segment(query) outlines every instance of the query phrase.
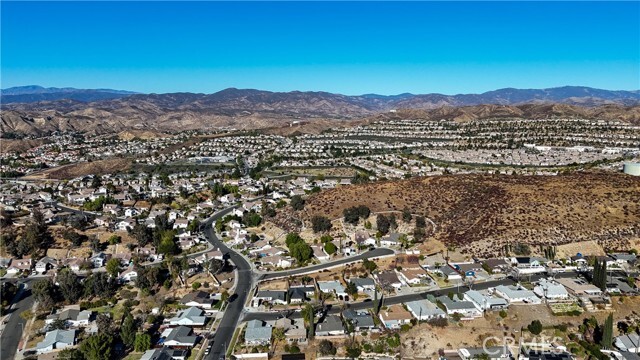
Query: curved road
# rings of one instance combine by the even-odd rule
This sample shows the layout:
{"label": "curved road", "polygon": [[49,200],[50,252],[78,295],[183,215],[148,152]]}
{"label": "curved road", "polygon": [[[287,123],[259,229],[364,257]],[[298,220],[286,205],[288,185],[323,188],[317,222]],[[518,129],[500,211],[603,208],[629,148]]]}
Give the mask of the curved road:
{"label": "curved road", "polygon": [[216,213],[204,222],[205,228],[204,233],[207,239],[211,244],[220,249],[235,266],[238,273],[236,277],[235,292],[237,296],[233,301],[229,302],[222,319],[211,341],[212,347],[209,354],[204,358],[212,360],[224,359],[227,348],[231,342],[246,301],[249,294],[253,286],[253,277],[251,266],[243,256],[230,249],[221,241],[217,238],[212,224],[218,219],[226,215],[238,206],[232,206]]}
{"label": "curved road", "polygon": [[253,289],[254,281],[264,280],[301,274],[318,271],[330,267],[337,266],[362,260],[366,258],[371,258],[394,254],[393,250],[380,248],[355,256],[331,262],[298,269],[262,274],[254,273],[250,264],[245,257],[226,246],[216,235],[212,225],[216,220],[225,216],[239,206],[237,205],[222,210],[214,214],[203,223],[205,227],[204,233],[208,241],[226,255],[235,266],[237,271],[235,293],[237,297],[228,304],[218,328],[211,341],[212,347],[206,359],[215,360],[223,359],[236,330],[247,299]]}

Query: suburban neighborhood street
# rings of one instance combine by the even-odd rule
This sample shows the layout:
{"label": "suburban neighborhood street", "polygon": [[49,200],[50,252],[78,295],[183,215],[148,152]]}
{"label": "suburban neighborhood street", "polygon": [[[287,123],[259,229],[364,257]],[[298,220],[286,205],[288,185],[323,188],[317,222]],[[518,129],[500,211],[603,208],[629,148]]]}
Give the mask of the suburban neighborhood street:
{"label": "suburban neighborhood street", "polygon": [[11,308],[7,323],[4,326],[0,339],[0,359],[15,359],[19,344],[23,334],[27,321],[20,316],[21,313],[31,309],[34,303],[34,299],[31,295],[31,291],[29,287],[30,280],[26,280],[24,283],[20,284],[20,288],[16,295],[16,299],[19,299]]}

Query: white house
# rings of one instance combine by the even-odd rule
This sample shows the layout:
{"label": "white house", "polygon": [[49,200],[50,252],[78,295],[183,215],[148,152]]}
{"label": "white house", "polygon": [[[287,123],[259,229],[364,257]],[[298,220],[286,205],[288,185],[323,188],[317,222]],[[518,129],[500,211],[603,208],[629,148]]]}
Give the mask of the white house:
{"label": "white house", "polygon": [[187,326],[203,326],[206,322],[206,317],[203,310],[196,307],[191,307],[181,311],[174,317],[168,320],[169,325],[174,326],[182,325]]}
{"label": "white house", "polygon": [[502,285],[498,285],[494,290],[497,295],[505,299],[510,303],[516,303],[521,302],[535,304],[540,304],[541,302],[540,298],[537,297],[534,292],[526,289],[520,286],[514,286],[512,285],[508,286]]}
{"label": "white house", "polygon": [[138,273],[133,267],[130,267],[119,274],[118,279],[119,281],[124,282],[129,282],[134,281],[137,279]]}

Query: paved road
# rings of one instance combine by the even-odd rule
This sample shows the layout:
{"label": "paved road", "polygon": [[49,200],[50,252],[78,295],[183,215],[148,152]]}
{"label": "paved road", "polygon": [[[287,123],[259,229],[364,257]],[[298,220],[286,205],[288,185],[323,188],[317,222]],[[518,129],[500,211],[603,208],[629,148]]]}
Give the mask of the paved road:
{"label": "paved road", "polygon": [[20,317],[20,313],[27,310],[31,310],[34,303],[34,298],[31,294],[31,290],[29,285],[30,281],[28,280],[21,285],[14,301],[18,301],[13,306],[7,323],[0,337],[0,359],[14,359],[23,332],[26,325],[27,321]]}
{"label": "paved road", "polygon": [[212,340],[212,347],[210,352],[206,359],[215,360],[223,358],[235,332],[241,314],[244,309],[244,305],[252,288],[253,279],[251,266],[243,256],[231,250],[221,241],[216,237],[214,229],[211,225],[218,219],[231,212],[236,207],[230,207],[215,214],[204,223],[206,227],[204,233],[210,243],[216,247],[220,248],[221,252],[228,254],[230,260],[236,267],[237,271],[235,293],[238,297],[229,303],[225,311],[218,328]]}
{"label": "paved road", "polygon": [[260,280],[267,280],[277,278],[286,277],[316,272],[333,266],[337,266],[355,262],[365,259],[374,258],[387,255],[393,255],[395,251],[385,248],[379,248],[354,256],[348,257],[335,261],[296,269],[263,273],[259,277]]}
{"label": "paved road", "polygon": [[[388,297],[383,297],[383,305],[390,305],[426,299],[429,295],[438,296],[445,295],[451,292],[458,292],[462,293],[469,290],[468,286],[462,284],[458,287],[452,287],[411,294]],[[256,319],[265,321],[276,320],[283,317],[296,318],[300,318],[302,314],[298,311],[287,310],[289,311],[269,312],[252,312],[245,315],[244,320],[248,321]],[[362,310],[372,308],[374,304],[373,300],[363,302],[347,304],[344,306],[337,305],[331,307],[327,312],[331,314],[338,314],[344,309]],[[516,281],[509,278],[505,278],[500,280],[496,280],[475,284],[472,287],[473,290],[483,290],[501,285],[514,285]],[[557,278],[576,277],[577,273],[562,273],[555,276]],[[532,275],[531,281],[534,282],[548,275]]]}

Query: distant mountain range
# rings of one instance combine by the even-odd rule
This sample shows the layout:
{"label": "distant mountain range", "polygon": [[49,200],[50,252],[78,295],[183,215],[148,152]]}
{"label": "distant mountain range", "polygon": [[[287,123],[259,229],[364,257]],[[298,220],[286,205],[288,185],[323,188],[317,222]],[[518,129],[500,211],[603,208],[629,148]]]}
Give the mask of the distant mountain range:
{"label": "distant mountain range", "polygon": [[408,93],[390,96],[372,94],[349,96],[324,92],[273,92],[249,89],[230,88],[211,94],[187,93],[143,94],[114,90],[93,90],[46,88],[29,86],[2,90],[2,119],[0,126],[3,132],[32,133],[73,130],[99,133],[114,132],[130,129],[148,129],[167,131],[226,126],[238,128],[260,128],[278,126],[297,120],[309,120],[320,119],[341,120],[372,118],[393,110],[410,110],[428,118],[452,118],[464,120],[502,116],[597,116],[637,122],[640,102],[640,91],[614,91],[582,87],[564,87],[545,89],[502,89],[479,94],[444,95],[440,94],[415,95]]}
{"label": "distant mountain range", "polygon": [[595,106],[609,104],[634,105],[640,103],[640,91],[617,91],[575,86],[569,86],[545,89],[524,89],[506,88],[478,94],[468,94],[446,95],[436,93],[417,95],[406,93],[395,95],[368,94],[356,96],[349,96],[323,92],[273,92],[250,89],[242,89],[230,88],[211,94],[188,93],[142,94],[129,91],[105,89],[45,88],[40,86],[30,85],[0,90],[2,104],[23,103],[31,103],[44,101],[71,100],[82,102],[93,102],[102,100],[126,98],[130,97],[134,100],[146,100],[172,107],[189,105],[200,106],[220,106],[228,111],[239,107],[252,108],[285,107],[287,102],[300,106],[300,102],[330,102],[337,106],[348,105],[361,108],[359,112],[387,110],[391,108],[431,108],[443,106],[464,106],[484,104],[515,105],[530,103],[560,103],[583,106]]}
{"label": "distant mountain range", "polygon": [[129,91],[106,89],[87,89],[44,87],[36,85],[30,85],[26,86],[14,87],[0,90],[0,101],[2,104],[17,103],[29,103],[43,101],[51,101],[67,99],[87,102],[125,97],[137,93]]}

